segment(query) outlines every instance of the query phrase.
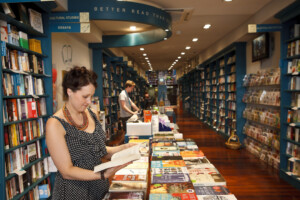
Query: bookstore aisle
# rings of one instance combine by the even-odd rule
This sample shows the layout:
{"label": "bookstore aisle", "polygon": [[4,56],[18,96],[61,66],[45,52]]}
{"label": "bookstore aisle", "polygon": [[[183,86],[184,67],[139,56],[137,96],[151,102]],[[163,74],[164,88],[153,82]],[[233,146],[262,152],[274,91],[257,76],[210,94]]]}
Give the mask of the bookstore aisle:
{"label": "bookstore aisle", "polygon": [[177,123],[184,138],[191,138],[195,140],[200,150],[202,150],[210,162],[214,164],[226,180],[228,188],[236,197],[239,200],[298,200],[300,199],[300,191],[296,189],[282,179],[279,178],[279,174],[277,170],[263,163],[245,149],[235,150],[227,149],[225,146],[225,139],[220,135],[206,125],[193,115],[182,110],[182,108],[178,108],[176,111],[176,117]]}

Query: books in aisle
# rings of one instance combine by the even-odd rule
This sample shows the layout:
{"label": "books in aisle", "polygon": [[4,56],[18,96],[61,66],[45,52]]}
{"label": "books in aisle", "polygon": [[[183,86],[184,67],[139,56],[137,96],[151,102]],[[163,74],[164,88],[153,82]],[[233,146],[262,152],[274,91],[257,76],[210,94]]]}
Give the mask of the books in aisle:
{"label": "books in aisle", "polygon": [[226,185],[226,182],[224,178],[215,167],[211,164],[211,166],[210,167],[200,168],[201,165],[191,165],[187,167],[189,172],[190,178],[194,186],[215,186]]}
{"label": "books in aisle", "polygon": [[236,198],[229,190],[226,186],[194,186],[197,196],[198,200],[210,200],[208,199],[215,200],[236,200]]}
{"label": "books in aisle", "polygon": [[155,184],[151,184],[150,187],[150,194],[149,198],[152,199],[159,199],[163,197],[167,197],[167,199],[171,196],[176,197],[176,196],[181,198],[179,199],[192,199],[197,200],[196,194],[193,186],[191,182],[187,182],[183,183],[169,183]]}
{"label": "books in aisle", "polygon": [[134,200],[144,200],[145,198],[145,193],[143,192],[138,192],[134,191],[136,192],[108,192],[105,196],[103,200],[116,200],[118,199],[123,200],[127,199]]}

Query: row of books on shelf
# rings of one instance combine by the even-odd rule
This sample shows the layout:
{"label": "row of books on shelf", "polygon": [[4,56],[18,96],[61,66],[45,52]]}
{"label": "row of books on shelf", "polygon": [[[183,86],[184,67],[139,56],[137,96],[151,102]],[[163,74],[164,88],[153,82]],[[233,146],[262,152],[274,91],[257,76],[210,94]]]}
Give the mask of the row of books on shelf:
{"label": "row of books on shelf", "polygon": [[36,56],[36,55],[17,50],[6,48],[5,55],[3,55],[1,60],[3,69],[8,69],[23,72],[29,72],[33,73],[42,74],[44,73],[44,63],[42,57]]}
{"label": "row of books on shelf", "polygon": [[293,59],[292,61],[288,61],[288,64],[287,69],[288,67],[287,71],[287,74],[299,74],[300,72],[300,59]]}
{"label": "row of books on shelf", "polygon": [[12,96],[33,95],[43,95],[45,94],[44,83],[43,79],[41,78],[34,77],[30,75],[25,75],[17,73],[3,73],[2,76],[2,80],[3,94],[6,96]]}
{"label": "row of books on shelf", "polygon": [[287,119],[287,123],[300,123],[300,110],[288,110]]}
{"label": "row of books on shelf", "polygon": [[[37,140],[37,141],[31,144],[26,145],[16,149],[9,153],[5,154],[5,166],[6,170],[5,173],[6,175],[16,173],[17,175],[21,169],[22,172],[22,168],[28,164],[42,157],[41,145],[39,140]],[[40,166],[37,168],[41,168]]]}
{"label": "row of books on shelf", "polygon": [[296,41],[289,42],[287,48],[288,46],[287,53],[287,57],[295,56],[296,55],[300,55],[300,40],[294,40]]}
{"label": "row of books on shelf", "polygon": [[242,101],[246,103],[260,104],[267,105],[280,106],[280,89],[264,90],[266,89],[249,89],[244,95]]}
{"label": "row of books on shelf", "polygon": [[38,116],[42,116],[47,114],[46,106],[46,102],[45,98],[33,99],[35,98],[22,98],[20,99],[4,99],[3,102],[3,121],[4,123],[9,122],[27,119],[32,118],[37,118]]}
{"label": "row of books on shelf", "polygon": [[10,3],[1,3],[0,12],[5,14],[13,18],[21,23],[31,26],[32,28],[41,33],[43,33],[43,27],[42,14],[26,4],[18,3],[20,4]]}
{"label": "row of books on shelf", "polygon": [[8,150],[8,149],[19,146],[20,145],[26,142],[28,142],[36,138],[43,136],[45,132],[45,120],[41,118],[38,118],[40,119],[30,121],[22,122],[5,126],[4,127],[4,149]]}
{"label": "row of books on shelf", "polygon": [[261,123],[267,125],[277,128],[280,128],[280,111],[278,110],[262,108],[247,106],[243,112],[243,117],[249,120]]}
{"label": "row of books on shelf", "polygon": [[250,86],[258,86],[275,85],[279,85],[280,83],[280,68],[273,68],[275,69],[265,70],[260,70],[255,74],[246,74],[243,79],[243,86],[247,87]]}
{"label": "row of books on shelf", "polygon": [[300,76],[293,76],[290,80],[289,89],[292,90],[300,90]]}
{"label": "row of books on shelf", "polygon": [[287,137],[286,135],[287,139],[288,139],[292,140],[296,142],[300,142],[300,137],[299,139],[300,135],[299,136],[300,132],[300,128],[298,127],[294,127],[288,126],[287,129]]}
{"label": "row of books on shelf", "polygon": [[18,176],[14,176],[8,180],[7,180],[5,184],[6,196],[6,200],[12,199],[23,192],[29,187],[37,181],[42,179],[42,181],[25,195],[22,195],[21,199],[35,200],[42,199],[50,197],[51,186],[49,177],[43,179],[45,175],[49,174],[48,173],[46,169],[48,167],[44,165],[47,163],[47,159],[44,159],[44,161],[40,161],[26,169],[19,172]]}
{"label": "row of books on shelf", "polygon": [[130,139],[129,142],[138,143],[146,142],[148,145],[150,142],[151,163],[150,176],[148,179],[149,158],[142,157],[137,161],[136,168],[122,169],[116,173],[112,181],[110,192],[106,195],[105,199],[112,199],[122,197],[122,199],[146,199],[147,186],[147,182],[150,177],[149,196],[149,200],[164,199],[212,199],[217,199],[232,200],[236,199],[234,195],[230,193],[226,185],[226,181],[217,169],[208,160],[192,139],[175,139],[175,132],[160,132],[153,135],[153,139]]}

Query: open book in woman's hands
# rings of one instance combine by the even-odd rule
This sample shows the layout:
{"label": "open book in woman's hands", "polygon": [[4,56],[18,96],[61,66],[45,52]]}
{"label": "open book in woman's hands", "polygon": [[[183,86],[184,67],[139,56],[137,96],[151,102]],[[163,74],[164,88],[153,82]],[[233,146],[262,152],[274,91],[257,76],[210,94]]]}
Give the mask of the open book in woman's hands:
{"label": "open book in woman's hands", "polygon": [[108,168],[119,166],[132,161],[139,160],[141,157],[140,151],[139,150],[141,147],[142,146],[146,144],[147,143],[141,143],[137,145],[136,145],[118,152],[112,155],[111,159],[112,160],[101,164],[94,167],[94,173],[99,172]]}

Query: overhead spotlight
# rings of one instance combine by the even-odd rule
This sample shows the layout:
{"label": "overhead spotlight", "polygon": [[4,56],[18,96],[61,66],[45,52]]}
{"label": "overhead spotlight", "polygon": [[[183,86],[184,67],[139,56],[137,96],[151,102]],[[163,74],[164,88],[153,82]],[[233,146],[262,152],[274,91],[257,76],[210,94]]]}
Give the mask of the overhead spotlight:
{"label": "overhead spotlight", "polygon": [[144,51],[144,48],[140,48],[141,51]]}
{"label": "overhead spotlight", "polygon": [[136,26],[130,26],[130,30],[133,31],[135,31],[136,30]]}
{"label": "overhead spotlight", "polygon": [[181,52],[181,55],[185,55],[185,52]]}
{"label": "overhead spotlight", "polygon": [[198,40],[198,38],[193,38],[192,40],[193,42],[197,42]]}
{"label": "overhead spotlight", "polygon": [[211,24],[205,24],[203,28],[205,29],[209,29],[211,26]]}
{"label": "overhead spotlight", "polygon": [[167,40],[167,38],[164,38],[164,40]]}
{"label": "overhead spotlight", "polygon": [[146,52],[145,54],[144,52],[143,56],[147,56]]}
{"label": "overhead spotlight", "polygon": [[178,59],[181,59],[181,56],[178,56]]}
{"label": "overhead spotlight", "polygon": [[191,47],[190,46],[186,46],[185,50],[186,48],[188,51]]}
{"label": "overhead spotlight", "polygon": [[175,61],[178,62],[177,58]]}
{"label": "overhead spotlight", "polygon": [[165,29],[166,32],[170,31],[168,30],[170,29]]}
{"label": "overhead spotlight", "polygon": [[147,60],[150,58],[146,57],[144,58]]}
{"label": "overhead spotlight", "polygon": [[232,2],[232,0],[224,0],[224,2]]}

